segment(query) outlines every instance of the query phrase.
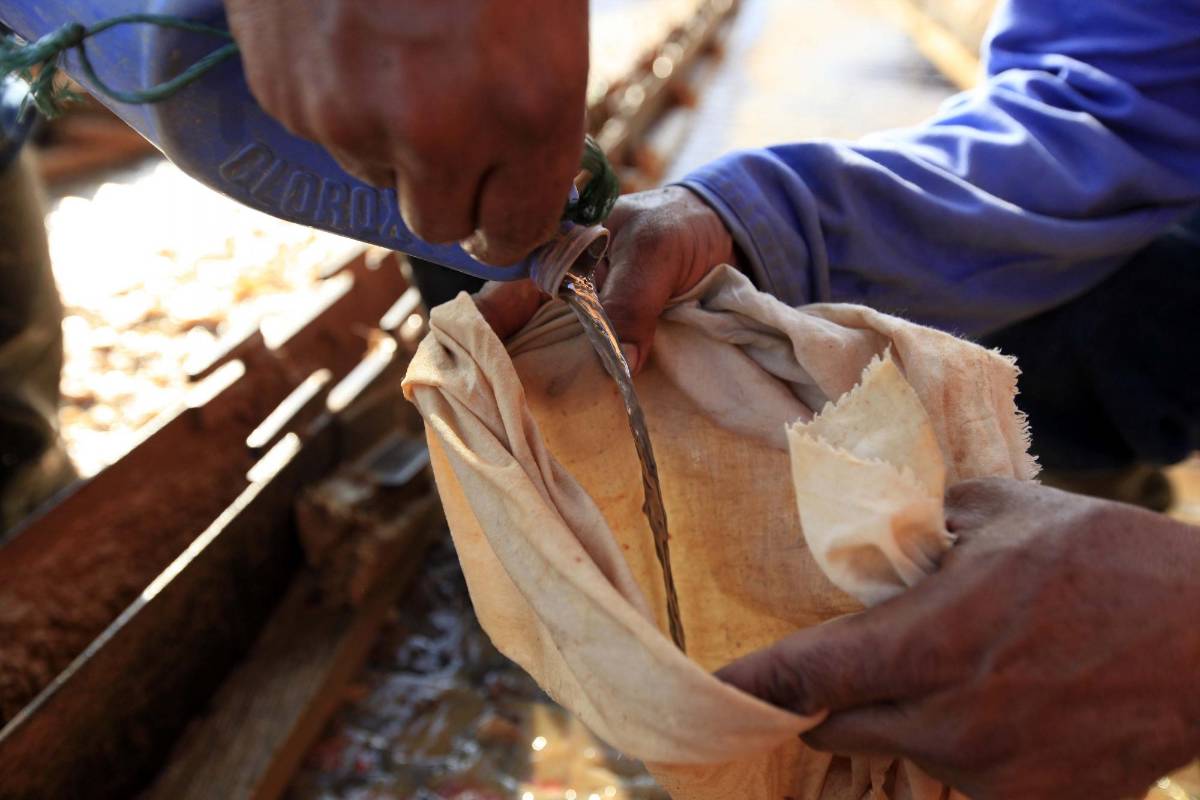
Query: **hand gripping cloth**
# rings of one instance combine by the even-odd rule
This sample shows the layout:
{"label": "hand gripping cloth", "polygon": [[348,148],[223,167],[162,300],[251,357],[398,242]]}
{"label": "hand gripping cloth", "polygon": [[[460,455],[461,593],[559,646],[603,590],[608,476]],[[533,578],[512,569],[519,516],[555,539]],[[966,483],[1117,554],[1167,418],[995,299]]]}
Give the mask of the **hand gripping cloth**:
{"label": "hand gripping cloth", "polygon": [[671,530],[672,561],[688,646],[684,656],[666,635],[664,590],[645,516],[640,471],[621,400],[569,309],[559,301],[548,304],[509,342],[501,343],[465,294],[432,312],[431,327],[405,378],[405,391],[424,416],[437,484],[478,616],[495,645],[597,734],[624,753],[644,761],[665,788],[677,799],[945,798],[948,791],[911,766],[884,759],[844,759],[807,749],[797,735],[821,722],[774,708],[715,679],[712,671],[779,638],[899,593],[932,570],[952,541],[943,520],[942,490],[953,481],[983,476],[1034,477],[1024,424],[1014,405],[1017,371],[1011,360],[951,336],[858,306],[820,304],[794,309],[755,289],[744,275],[723,266],[667,309],[659,322],[653,353],[636,382],[657,457]]}

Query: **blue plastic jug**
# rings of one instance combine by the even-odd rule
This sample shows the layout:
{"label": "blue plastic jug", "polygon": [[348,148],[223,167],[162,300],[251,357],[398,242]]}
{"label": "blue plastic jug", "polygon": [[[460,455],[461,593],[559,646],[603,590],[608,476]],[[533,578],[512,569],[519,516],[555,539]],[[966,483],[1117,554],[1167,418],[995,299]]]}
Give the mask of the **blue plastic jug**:
{"label": "blue plastic jug", "polygon": [[[431,245],[409,232],[400,215],[395,191],[367,185],[346,173],[322,147],[292,135],[265,113],[250,94],[239,57],[230,59],[165,101],[142,105],[125,104],[93,90],[74,52],[69,53],[62,67],[188,174],[233,199],[277,217],[403,252],[483,279],[507,281],[530,276],[549,293],[557,290],[563,274],[577,258],[598,261],[607,245],[607,232],[600,226],[584,227],[564,221],[558,237],[522,262],[504,267],[481,264],[456,245]],[[137,23],[115,27],[86,40],[87,52],[97,76],[113,89],[133,91],[163,83],[224,43],[207,35]],[[165,14],[224,28],[226,24],[222,0],[0,0],[0,21],[30,42],[73,21],[87,26],[127,13]]]}

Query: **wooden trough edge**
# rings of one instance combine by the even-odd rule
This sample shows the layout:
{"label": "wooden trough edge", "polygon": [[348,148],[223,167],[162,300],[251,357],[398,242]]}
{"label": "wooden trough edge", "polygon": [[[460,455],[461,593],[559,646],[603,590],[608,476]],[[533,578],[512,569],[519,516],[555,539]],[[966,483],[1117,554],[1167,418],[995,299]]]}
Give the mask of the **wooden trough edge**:
{"label": "wooden trough edge", "polygon": [[407,542],[405,558],[358,608],[329,608],[312,599],[320,593],[317,576],[307,571],[296,578],[243,663],[228,678],[213,699],[209,710],[195,721],[175,747],[166,767],[141,800],[205,800],[212,798],[271,800],[282,795],[303,757],[342,700],[341,692],[361,666],[387,613],[415,578],[428,546],[445,532],[436,495],[429,495],[413,503],[402,522]]}
{"label": "wooden trough edge", "polygon": [[[226,485],[235,477],[241,486],[191,539],[132,600],[43,690],[0,729],[0,798],[128,798],[154,778],[180,732],[245,655],[303,561],[295,529],[294,502],[301,491],[388,434],[403,430],[418,436],[419,418],[398,393],[411,342],[398,342],[381,331],[359,356],[338,343],[346,335],[361,342],[363,326],[386,316],[388,291],[377,285],[401,282],[397,263],[371,271],[355,259],[356,282],[371,296],[355,311],[359,301],[350,295],[323,309],[279,351],[253,350],[220,368],[237,371],[239,378],[196,407],[182,410],[179,421],[162,425],[139,450],[176,428],[197,425],[200,434],[213,425],[235,425],[243,439],[259,423],[253,416],[232,421],[209,412],[260,366],[292,373],[298,385],[322,363],[333,365],[340,382],[321,391],[339,395],[336,410],[331,403],[296,405],[288,420],[274,419],[270,441],[275,445],[247,460],[245,444],[227,453]],[[33,544],[53,540],[61,519],[77,516],[104,499],[91,490],[113,479],[103,473],[66,501],[74,511],[52,512],[0,551],[18,565],[44,551]],[[151,486],[156,474],[142,472],[127,478]],[[176,452],[176,460],[187,465],[192,453]],[[211,444],[228,449],[227,435]],[[86,535],[72,546],[87,546]]]}

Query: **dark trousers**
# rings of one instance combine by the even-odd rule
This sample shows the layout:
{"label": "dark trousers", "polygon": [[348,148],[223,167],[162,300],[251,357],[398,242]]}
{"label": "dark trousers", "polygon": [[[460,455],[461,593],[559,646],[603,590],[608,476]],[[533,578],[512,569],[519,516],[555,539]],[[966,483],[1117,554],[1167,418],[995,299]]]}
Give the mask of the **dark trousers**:
{"label": "dark trousers", "polygon": [[59,383],[63,357],[62,309],[50,266],[41,206],[31,167],[24,159],[18,159],[0,169],[0,536],[26,513],[73,478],[74,473],[58,438]]}
{"label": "dark trousers", "polygon": [[1105,282],[1075,300],[984,338],[982,343],[1017,357],[1021,369],[1019,405],[1029,416],[1034,450],[1045,469],[1063,471],[1107,471],[1143,464],[1162,466],[1178,463],[1200,448],[1200,216],[1199,212],[1144,249]]}

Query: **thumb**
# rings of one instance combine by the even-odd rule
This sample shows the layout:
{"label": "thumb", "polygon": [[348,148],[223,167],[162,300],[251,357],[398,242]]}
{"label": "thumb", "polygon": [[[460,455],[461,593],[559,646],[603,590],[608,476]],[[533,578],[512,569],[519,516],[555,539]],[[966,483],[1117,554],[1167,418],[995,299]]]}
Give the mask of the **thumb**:
{"label": "thumb", "polygon": [[623,240],[619,238],[615,241],[600,297],[603,306],[613,324],[634,374],[638,373],[646,362],[653,343],[658,318],[672,295],[671,264],[661,257],[662,247],[653,242],[647,243],[645,237],[634,236]]}
{"label": "thumb", "polygon": [[716,673],[718,678],[771,704],[808,717],[826,709],[832,712],[921,695],[942,683],[932,652],[927,651],[919,631],[911,635],[901,597],[878,607],[797,632],[775,644],[734,661]]}
{"label": "thumb", "polygon": [[475,303],[481,314],[501,340],[506,339],[524,326],[538,309],[549,298],[528,279],[514,282],[488,282],[475,296]]}

